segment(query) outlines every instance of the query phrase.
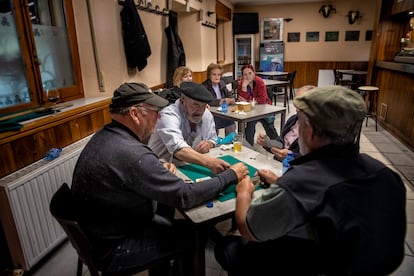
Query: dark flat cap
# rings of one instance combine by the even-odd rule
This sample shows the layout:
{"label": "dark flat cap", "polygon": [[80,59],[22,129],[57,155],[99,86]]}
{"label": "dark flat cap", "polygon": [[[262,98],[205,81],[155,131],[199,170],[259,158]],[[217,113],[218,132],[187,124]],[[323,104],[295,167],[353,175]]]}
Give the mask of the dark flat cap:
{"label": "dark flat cap", "polygon": [[183,94],[192,99],[205,103],[210,103],[214,98],[212,94],[202,85],[197,83],[191,82],[182,82],[180,86],[180,88]]}
{"label": "dark flat cap", "polygon": [[150,90],[145,84],[141,83],[124,83],[115,90],[113,96],[111,104],[110,103],[110,108],[114,108],[127,107],[132,106],[141,102],[145,102],[151,105],[161,107],[166,107],[169,103],[167,100],[157,95],[150,91]]}
{"label": "dark flat cap", "polygon": [[300,110],[307,115],[310,120],[318,125],[324,130],[339,134],[343,134],[358,123],[362,122],[366,114],[366,105],[361,95],[354,91],[341,86],[328,86],[326,87],[318,87],[313,89],[301,96],[296,97],[293,101],[294,105]]}

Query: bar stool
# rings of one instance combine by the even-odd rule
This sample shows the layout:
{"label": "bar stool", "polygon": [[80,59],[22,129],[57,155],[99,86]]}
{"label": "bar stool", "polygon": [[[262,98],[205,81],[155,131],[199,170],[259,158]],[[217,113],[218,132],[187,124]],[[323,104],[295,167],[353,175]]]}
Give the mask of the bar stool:
{"label": "bar stool", "polygon": [[377,105],[379,88],[375,86],[359,86],[358,88],[358,92],[362,95],[365,101],[367,109],[366,122],[366,127],[368,123],[368,117],[371,117],[375,119],[375,128],[377,132]]}

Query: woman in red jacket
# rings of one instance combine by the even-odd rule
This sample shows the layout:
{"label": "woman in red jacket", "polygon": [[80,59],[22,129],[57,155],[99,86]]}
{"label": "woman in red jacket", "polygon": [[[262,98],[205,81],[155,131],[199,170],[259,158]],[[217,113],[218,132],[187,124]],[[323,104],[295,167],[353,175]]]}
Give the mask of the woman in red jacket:
{"label": "woman in red jacket", "polygon": [[[260,77],[256,76],[255,69],[251,64],[247,64],[242,67],[242,78],[238,84],[238,101],[245,101],[249,102],[255,100],[257,104],[272,104],[271,100],[268,96],[266,86],[264,82]],[[267,135],[272,139],[275,139],[279,136],[274,126],[275,115],[270,116],[260,120],[247,123],[245,131],[246,139],[252,146],[254,142],[255,128],[257,122],[260,121],[265,129]]]}

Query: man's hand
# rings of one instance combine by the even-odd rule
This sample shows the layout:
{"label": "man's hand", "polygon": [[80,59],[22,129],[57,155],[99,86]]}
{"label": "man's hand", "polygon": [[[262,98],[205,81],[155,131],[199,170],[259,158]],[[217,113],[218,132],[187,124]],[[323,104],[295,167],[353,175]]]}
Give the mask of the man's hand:
{"label": "man's hand", "polygon": [[240,162],[231,166],[230,169],[232,169],[236,174],[238,178],[238,181],[241,181],[243,179],[247,176],[248,176],[248,169],[246,165],[244,163]]}
{"label": "man's hand", "polygon": [[175,165],[172,163],[163,163],[163,165],[166,169],[170,171],[174,174],[175,174],[177,170]]}
{"label": "man's hand", "polygon": [[272,147],[271,150],[271,151],[277,159],[277,160],[281,161],[286,157],[289,152],[291,152],[290,150],[286,149],[281,149],[276,147]]}
{"label": "man's hand", "polygon": [[266,142],[264,136],[265,138],[265,134],[261,133],[259,133],[257,137],[257,142],[256,140],[257,144],[258,144],[262,146],[265,146],[266,144]]}
{"label": "man's hand", "polygon": [[212,142],[206,140],[202,140],[196,147],[195,150],[200,153],[208,153],[211,148],[215,146],[211,143]]}
{"label": "man's hand", "polygon": [[262,181],[267,184],[272,184],[277,182],[278,176],[273,172],[269,170],[258,169],[256,174],[259,175],[259,176],[261,180]]}
{"label": "man's hand", "polygon": [[213,173],[217,174],[226,170],[229,168],[230,168],[230,164],[223,160],[218,158],[206,157],[208,159],[206,163],[206,167],[210,169]]}
{"label": "man's hand", "polygon": [[251,181],[250,177],[247,175],[246,177],[239,181],[238,185],[236,187],[236,193],[239,195],[245,193],[251,196],[252,196],[253,193],[255,189],[255,187]]}

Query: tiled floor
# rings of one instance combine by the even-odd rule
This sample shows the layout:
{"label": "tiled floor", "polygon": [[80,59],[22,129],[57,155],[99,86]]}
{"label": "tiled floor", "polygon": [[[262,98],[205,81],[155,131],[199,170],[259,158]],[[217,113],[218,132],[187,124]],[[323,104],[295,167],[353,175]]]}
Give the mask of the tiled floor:
{"label": "tiled floor", "polygon": [[[363,131],[361,137],[361,151],[370,155],[384,163],[400,174],[407,188],[407,230],[405,252],[405,258],[401,266],[390,276],[409,276],[414,275],[414,153],[402,144],[390,134],[378,126],[378,131],[375,131],[375,123],[370,119],[367,128],[364,122]],[[33,272],[32,276],[71,276],[76,274],[76,265],[77,257],[76,253],[69,243],[66,242],[42,262]],[[206,276],[226,276],[227,274],[218,264],[215,260],[213,253],[214,244],[209,241],[206,251]],[[228,221],[218,224],[218,228],[223,232],[230,228]],[[260,123],[256,132],[263,132]],[[83,275],[90,275],[85,268]],[[142,276],[147,275],[147,272],[136,274]],[[275,126],[279,126],[279,122],[275,122]],[[290,108],[291,112],[294,112],[294,108]],[[261,150],[259,146],[255,148]]]}

